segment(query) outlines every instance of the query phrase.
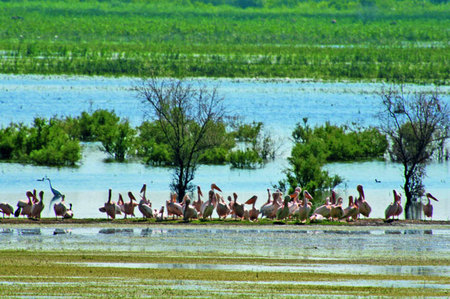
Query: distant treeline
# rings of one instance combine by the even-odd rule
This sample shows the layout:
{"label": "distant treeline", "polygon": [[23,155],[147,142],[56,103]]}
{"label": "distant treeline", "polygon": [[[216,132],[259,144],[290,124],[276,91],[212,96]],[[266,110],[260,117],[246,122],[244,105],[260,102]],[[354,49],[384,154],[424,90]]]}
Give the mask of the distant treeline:
{"label": "distant treeline", "polygon": [[[127,119],[122,119],[112,111],[98,110],[92,113],[83,112],[80,116],[60,118],[54,117],[50,119],[36,118],[31,126],[13,123],[6,127],[0,129],[0,160],[4,161],[56,166],[75,166],[80,161],[82,147],[80,142],[101,142],[100,149],[109,154],[112,160],[121,162],[130,159],[137,159],[150,165],[171,166],[173,162],[171,147],[167,144],[164,134],[156,121],[146,121],[136,128],[131,127]],[[387,149],[386,137],[376,129],[352,129],[345,126],[338,127],[328,123],[323,126],[312,129],[298,125],[293,134],[296,143],[315,147],[315,151],[308,150],[311,154],[318,153],[316,158],[323,162],[381,158]],[[278,141],[265,131],[261,122],[245,123],[234,121],[230,123],[214,123],[215,136],[224,141],[220,145],[201,154],[201,164],[229,164],[233,167],[244,168],[252,168],[262,166],[265,162],[275,159]]]}
{"label": "distant treeline", "polygon": [[145,75],[151,73],[162,76],[255,77],[303,77],[319,79],[370,79],[417,82],[448,82],[449,75],[448,29],[450,25],[450,5],[447,1],[345,0],[323,1],[265,0],[101,1],[88,0],[82,1],[2,1],[0,19],[0,73],[79,74],[102,75]]}

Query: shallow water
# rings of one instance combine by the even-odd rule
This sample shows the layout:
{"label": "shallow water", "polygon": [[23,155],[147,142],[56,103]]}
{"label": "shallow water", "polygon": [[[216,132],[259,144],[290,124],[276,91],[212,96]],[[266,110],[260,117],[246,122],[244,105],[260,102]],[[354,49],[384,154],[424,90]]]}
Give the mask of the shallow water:
{"label": "shallow water", "polygon": [[[0,241],[3,249],[52,250],[87,250],[173,252],[194,252],[198,254],[212,252],[243,255],[254,255],[270,257],[291,257],[312,259],[311,264],[317,258],[347,259],[352,256],[359,257],[402,257],[432,254],[433,257],[446,256],[450,255],[450,230],[445,228],[428,228],[416,227],[396,229],[332,228],[321,227],[312,229],[302,227],[286,228],[282,227],[272,228],[266,227],[258,228],[217,226],[213,228],[205,227],[162,226],[142,227],[91,227],[69,226],[61,228],[47,227],[30,227],[24,226],[10,226],[0,229]],[[438,267],[430,269],[426,268],[410,268],[411,272],[426,272],[449,275],[449,268],[442,269]]]}
{"label": "shallow water", "polygon": [[[219,92],[224,98],[230,112],[237,113],[247,121],[262,121],[270,132],[278,138],[282,147],[281,158],[268,164],[263,169],[249,170],[238,170],[225,166],[202,166],[198,170],[193,184],[202,186],[206,190],[213,180],[224,190],[225,196],[238,191],[240,201],[255,195],[259,197],[257,205],[261,205],[266,198],[266,189],[285,177],[283,171],[288,165],[284,158],[288,155],[291,144],[288,138],[296,124],[304,117],[308,117],[310,125],[321,124],[327,121],[336,124],[347,124],[356,123],[361,126],[378,124],[377,114],[380,102],[377,92],[385,85],[369,83],[338,83],[306,82],[298,80],[261,80],[201,79],[200,83],[210,87],[217,86]],[[107,199],[107,190],[112,187],[115,200],[118,192],[125,194],[129,191],[138,192],[144,182],[148,185],[149,194],[155,208],[159,208],[169,196],[168,192],[171,173],[168,168],[148,167],[138,163],[103,163],[105,155],[97,150],[97,145],[86,146],[80,168],[57,168],[26,166],[14,163],[0,163],[0,201],[5,201],[15,206],[18,199],[25,199],[25,191],[36,188],[46,191],[45,201],[48,205],[51,194],[48,184],[35,181],[47,174],[52,179],[53,187],[66,195],[66,199],[74,204],[75,218],[90,218],[105,217],[98,210]],[[145,108],[131,89],[138,80],[131,78],[116,78],[69,76],[28,76],[0,75],[0,126],[8,125],[11,121],[29,123],[37,116],[44,117],[78,115],[83,111],[91,111],[101,108],[115,110],[118,115],[128,118],[133,125],[138,125],[144,120]],[[330,173],[341,175],[346,180],[336,191],[345,198],[351,194],[356,195],[356,184],[365,185],[366,197],[374,209],[370,217],[383,217],[385,208],[393,201],[392,189],[400,190],[402,183],[401,167],[391,163],[381,162],[362,162],[358,163],[334,163],[327,166]],[[427,169],[428,176],[425,180],[426,189],[441,200],[434,205],[434,219],[448,220],[450,216],[449,184],[450,180],[450,161],[443,164],[431,164]],[[406,89],[433,91],[435,86],[407,85]],[[450,86],[440,87],[445,102],[450,102]],[[41,216],[46,217],[54,216],[53,211],[46,208]],[[375,184],[375,179],[382,181]]]}

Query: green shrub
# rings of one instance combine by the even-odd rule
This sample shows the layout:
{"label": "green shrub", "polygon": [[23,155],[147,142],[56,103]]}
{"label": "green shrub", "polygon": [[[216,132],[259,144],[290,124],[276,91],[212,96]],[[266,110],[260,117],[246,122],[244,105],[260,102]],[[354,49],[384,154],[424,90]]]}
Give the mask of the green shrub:
{"label": "green shrub", "polygon": [[241,150],[232,151],[229,156],[230,164],[231,162],[232,167],[239,168],[255,168],[262,165],[263,161],[261,157],[259,156],[258,152],[252,149],[247,149],[243,151]]}

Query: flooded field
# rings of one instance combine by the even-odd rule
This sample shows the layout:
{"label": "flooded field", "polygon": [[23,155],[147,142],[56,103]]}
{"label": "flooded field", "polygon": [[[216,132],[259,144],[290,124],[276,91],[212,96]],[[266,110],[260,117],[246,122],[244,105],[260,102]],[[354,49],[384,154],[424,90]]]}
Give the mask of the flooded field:
{"label": "flooded field", "polygon": [[0,227],[1,258],[0,288],[5,297],[32,297],[77,296],[176,297],[194,296],[199,297],[253,297],[318,296],[328,297],[367,296],[423,296],[446,297],[450,294],[450,228],[446,225],[407,225],[400,227],[292,227],[261,227],[256,228],[241,226],[194,227],[186,225],[145,226],[141,225],[125,226],[109,225],[60,225],[56,227],[32,224],[28,225],[4,225]]}
{"label": "flooded field", "polygon": [[[257,207],[267,199],[266,190],[285,177],[283,171],[288,165],[286,159],[292,144],[289,138],[293,128],[304,117],[308,117],[310,125],[322,124],[327,121],[336,124],[357,124],[361,126],[377,125],[380,100],[377,92],[388,86],[380,83],[354,83],[308,82],[300,80],[200,79],[199,83],[211,87],[216,86],[231,112],[237,113],[246,121],[262,121],[269,132],[276,136],[281,147],[280,157],[263,168],[252,170],[233,169],[228,166],[200,166],[192,184],[207,188],[214,180],[228,196],[237,191],[240,200],[247,199],[253,195],[258,195]],[[169,185],[172,175],[170,169],[161,167],[149,167],[139,163],[104,163],[106,155],[98,150],[98,144],[85,145],[82,162],[75,168],[55,168],[24,165],[13,163],[0,163],[0,202],[8,202],[15,207],[18,199],[25,199],[25,191],[35,188],[46,192],[44,203],[48,203],[51,194],[48,184],[35,181],[47,174],[52,180],[53,187],[66,195],[66,200],[73,203],[75,218],[96,218],[105,217],[98,210],[107,199],[107,190],[113,188],[113,196],[116,201],[119,192],[125,194],[129,191],[138,192],[143,183],[147,184],[150,198],[155,209],[161,207],[169,196]],[[127,117],[133,125],[139,125],[145,118],[145,109],[132,90],[138,79],[132,78],[115,78],[72,76],[30,76],[0,75],[0,125],[7,126],[11,121],[29,124],[34,117],[75,116],[84,111],[103,109],[113,110],[122,117]],[[345,198],[356,193],[356,185],[361,184],[365,187],[366,197],[373,209],[371,217],[384,218],[384,210],[393,201],[392,189],[400,190],[402,183],[402,170],[400,166],[389,162],[336,163],[326,165],[329,172],[344,177],[345,181],[336,191]],[[450,161],[443,163],[433,163],[428,166],[425,181],[426,190],[436,196],[441,201],[434,203],[434,220],[448,220],[450,216],[449,184],[450,180]],[[406,89],[432,91],[437,87],[430,85],[405,85]],[[450,87],[444,86],[439,88],[443,95],[443,101],[450,102]],[[55,214],[46,207],[42,217],[51,217]]]}

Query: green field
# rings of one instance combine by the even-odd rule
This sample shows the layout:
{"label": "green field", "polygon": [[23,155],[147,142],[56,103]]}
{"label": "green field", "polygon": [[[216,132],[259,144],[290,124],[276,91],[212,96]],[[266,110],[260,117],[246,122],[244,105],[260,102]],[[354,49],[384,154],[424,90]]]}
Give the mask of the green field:
{"label": "green field", "polygon": [[[0,13],[0,72],[22,74],[36,73],[43,74],[127,75],[132,76],[147,75],[154,71],[158,76],[255,77],[285,77],[336,80],[388,80],[445,84],[449,78],[449,52],[450,5],[448,1],[340,0],[331,1],[245,0],[226,1],[214,0],[190,1],[86,1],[2,1]],[[223,5],[224,1],[232,5]]]}

